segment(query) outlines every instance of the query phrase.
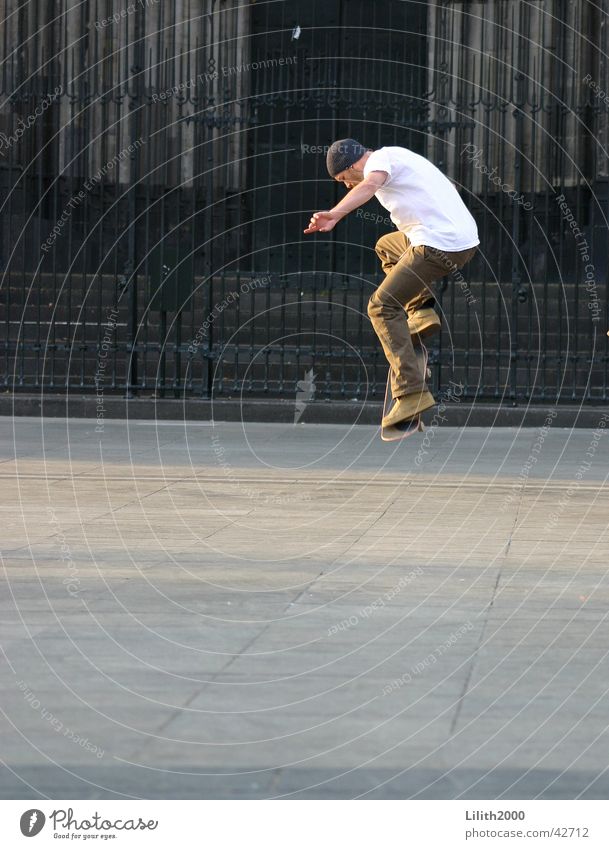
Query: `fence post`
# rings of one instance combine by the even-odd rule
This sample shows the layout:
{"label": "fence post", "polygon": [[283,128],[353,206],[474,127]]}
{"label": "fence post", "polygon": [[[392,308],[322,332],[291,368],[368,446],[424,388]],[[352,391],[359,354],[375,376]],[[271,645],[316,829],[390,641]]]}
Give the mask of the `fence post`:
{"label": "fence post", "polygon": [[[132,86],[128,87],[127,98],[129,113],[130,143],[130,184],[128,192],[129,229],[128,234],[128,255],[126,273],[129,294],[128,301],[128,326],[127,337],[129,356],[127,380],[127,397],[136,397],[138,389],[138,367],[137,340],[139,328],[138,317],[138,289],[137,230],[137,188],[139,177],[139,161],[138,152],[141,141],[139,129],[140,125],[140,105],[142,97],[142,83],[143,63],[140,59],[142,46],[141,37],[134,32],[132,62],[130,69]],[[139,26],[136,19],[134,26]]]}
{"label": "fence post", "polygon": [[[518,247],[520,243],[521,229],[521,206],[517,203],[512,203],[512,236],[511,269],[512,294],[511,301],[512,333],[513,347],[510,353],[510,398],[514,407],[518,405],[518,388],[519,340],[518,336],[519,322],[519,304],[527,300],[527,291],[522,287],[521,262]],[[515,91],[513,115],[515,122],[514,179],[514,191],[517,197],[521,191],[522,177],[523,113],[522,108],[525,102],[524,89],[523,85],[524,75],[520,70],[514,74],[515,86]],[[522,60],[522,40],[519,39],[518,57]]]}

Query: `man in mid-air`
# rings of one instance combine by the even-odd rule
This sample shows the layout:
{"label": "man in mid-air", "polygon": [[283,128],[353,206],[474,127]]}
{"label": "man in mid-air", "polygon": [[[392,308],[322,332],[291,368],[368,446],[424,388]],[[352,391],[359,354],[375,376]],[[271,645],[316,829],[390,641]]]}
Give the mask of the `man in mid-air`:
{"label": "man in mid-air", "polygon": [[329,232],[347,214],[367,202],[374,195],[387,210],[398,231],[382,236],[375,246],[386,277],[369,299],[368,313],[391,369],[391,388],[394,404],[382,423],[384,428],[411,419],[436,404],[418,367],[411,336],[420,339],[440,331],[440,319],[433,307],[435,303],[430,285],[434,281],[464,266],[475,254],[479,241],[476,223],[453,185],[443,173],[424,157],[402,147],[384,147],[375,151],[367,149],[352,138],[333,142],[327,153],[327,166],[330,176],[346,185],[350,191],[333,209],[314,213],[304,233]]}

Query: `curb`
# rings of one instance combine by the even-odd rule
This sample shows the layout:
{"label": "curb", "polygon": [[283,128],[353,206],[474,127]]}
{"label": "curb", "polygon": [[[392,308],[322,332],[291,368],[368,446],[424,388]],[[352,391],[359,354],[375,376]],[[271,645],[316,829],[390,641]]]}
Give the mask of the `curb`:
{"label": "curb", "polygon": [[[282,423],[294,424],[295,410],[294,401],[249,399],[245,401],[229,398],[218,400],[183,398],[174,399],[147,397],[127,398],[105,396],[98,416],[98,399],[92,395],[25,395],[8,393],[0,396],[0,416],[34,416],[94,419],[101,423],[106,419],[138,419],[169,421],[198,421]],[[543,425],[550,411],[555,413],[553,426],[573,428],[594,428],[598,426],[599,415],[606,405],[578,407],[570,406],[547,405],[513,406],[507,404],[452,402],[445,405],[438,417],[439,407],[423,415],[424,421],[429,422],[434,418],[434,425],[458,427],[470,426],[483,427],[538,427]],[[382,406],[381,401],[364,403],[337,401],[310,401],[298,421],[303,424],[379,425]]]}

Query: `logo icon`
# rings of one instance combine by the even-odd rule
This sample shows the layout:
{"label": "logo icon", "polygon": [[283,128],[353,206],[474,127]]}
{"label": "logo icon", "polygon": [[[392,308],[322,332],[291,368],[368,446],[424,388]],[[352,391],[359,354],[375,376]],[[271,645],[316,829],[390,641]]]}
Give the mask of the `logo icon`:
{"label": "logo icon", "polygon": [[44,826],[46,818],[43,812],[38,809],[31,809],[22,814],[20,821],[20,826],[22,834],[27,837],[33,837],[40,833],[40,832]]}
{"label": "logo icon", "polygon": [[297,424],[302,416],[307,406],[309,401],[314,400],[316,387],[315,382],[316,375],[314,373],[312,368],[305,373],[305,379],[297,382],[297,389],[295,407],[294,424]]}

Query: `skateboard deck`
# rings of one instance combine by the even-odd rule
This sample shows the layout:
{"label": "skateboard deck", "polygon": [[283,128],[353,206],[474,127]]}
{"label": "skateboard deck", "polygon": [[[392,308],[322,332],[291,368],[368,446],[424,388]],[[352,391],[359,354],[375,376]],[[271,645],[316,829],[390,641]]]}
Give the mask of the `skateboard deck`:
{"label": "skateboard deck", "polygon": [[[384,441],[393,441],[403,439],[415,433],[423,431],[424,427],[420,415],[416,415],[413,419],[388,427],[381,427],[381,439]],[[428,365],[428,355],[427,350],[423,344],[419,342],[414,349],[422,376],[427,380],[430,376]],[[391,369],[389,369],[382,415],[384,417],[388,414],[393,404],[391,389]]]}

